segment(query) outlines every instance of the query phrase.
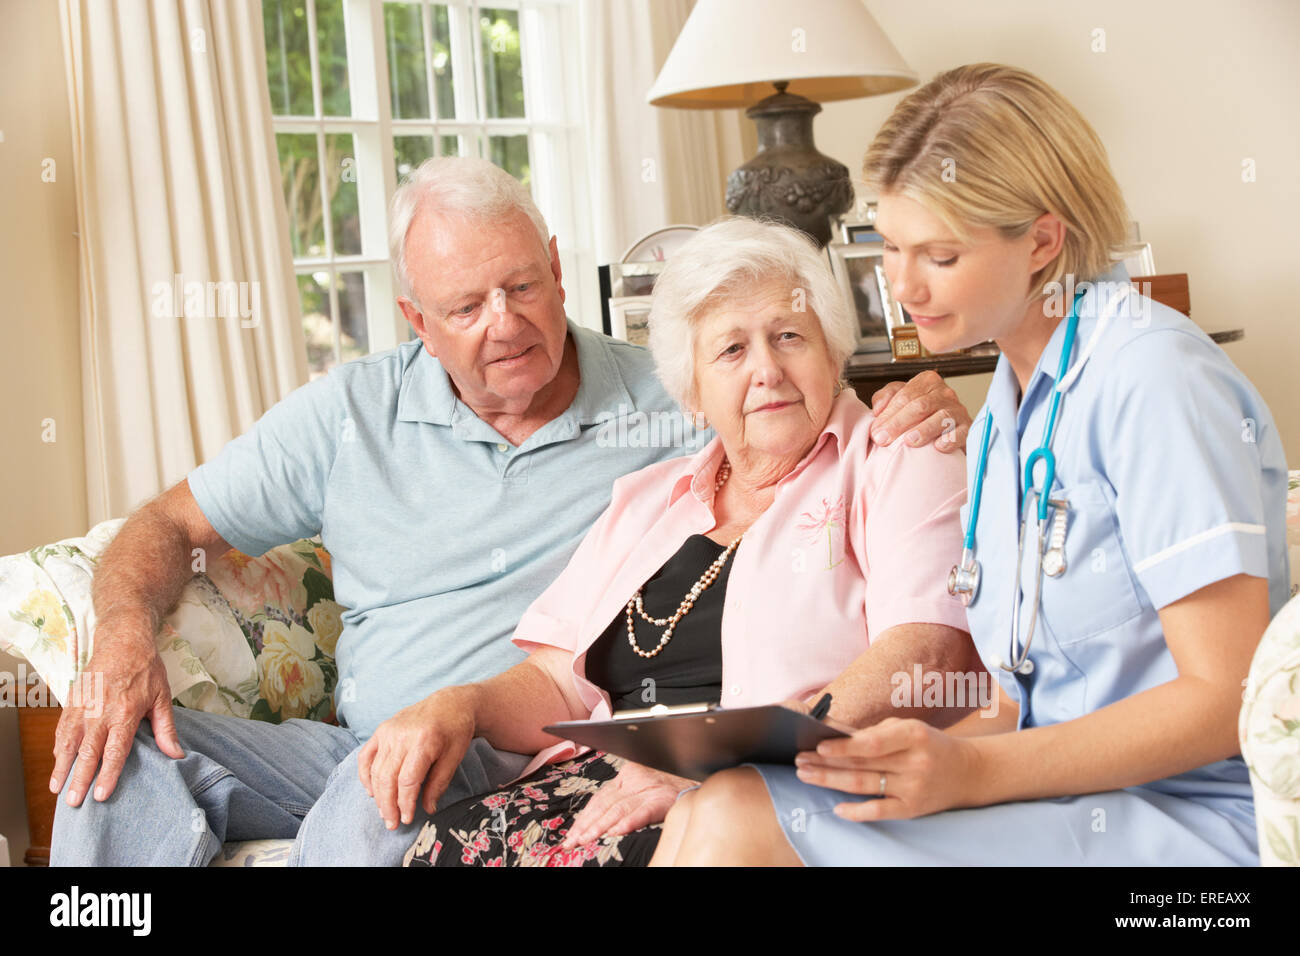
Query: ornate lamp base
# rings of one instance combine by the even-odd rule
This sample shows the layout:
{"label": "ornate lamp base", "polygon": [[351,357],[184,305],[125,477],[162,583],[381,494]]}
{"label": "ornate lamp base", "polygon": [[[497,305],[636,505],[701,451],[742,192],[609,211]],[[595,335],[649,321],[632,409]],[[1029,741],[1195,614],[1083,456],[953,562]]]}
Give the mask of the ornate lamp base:
{"label": "ornate lamp base", "polygon": [[822,109],[820,105],[801,96],[785,93],[786,82],[777,82],[777,92],[748,109],[746,115],[755,120],[759,142],[758,151],[755,157],[731,173],[727,182],[726,207],[734,214],[776,219],[802,230],[824,247],[831,239],[830,217],[847,212],[853,204],[854,192],[847,166],[818,152],[813,143],[813,119]]}

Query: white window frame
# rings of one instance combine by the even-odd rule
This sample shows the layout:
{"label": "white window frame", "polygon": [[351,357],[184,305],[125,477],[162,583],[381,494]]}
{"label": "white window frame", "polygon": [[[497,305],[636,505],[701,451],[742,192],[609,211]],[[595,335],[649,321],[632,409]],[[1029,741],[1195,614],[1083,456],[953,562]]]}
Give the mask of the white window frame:
{"label": "white window frame", "polygon": [[[577,0],[404,0],[421,4],[431,119],[396,119],[392,117],[383,8],[385,0],[343,0],[351,117],[329,117],[322,115],[322,91],[316,37],[316,0],[306,0],[314,116],[272,116],[273,133],[314,133],[316,139],[326,256],[294,258],[295,276],[327,271],[335,360],[339,360],[341,326],[335,277],[340,271],[364,273],[368,348],[371,353],[390,349],[410,338],[410,328],[396,303],[397,288],[387,249],[388,209],[397,186],[393,137],[398,133],[416,133],[433,137],[434,156],[441,153],[441,135],[458,135],[463,154],[488,156],[491,135],[527,135],[532,193],[558,245],[566,290],[582,324],[600,329],[600,312],[594,255],[594,239],[585,189],[586,145],[578,111],[582,102],[578,52]],[[484,101],[484,75],[476,25],[480,8],[518,10],[525,105],[523,118],[487,119],[475,105]],[[326,188],[324,137],[328,132],[353,135],[362,254],[341,256],[334,251],[332,218]],[[448,7],[457,115],[454,119],[439,118],[432,80],[432,10],[436,2]]]}

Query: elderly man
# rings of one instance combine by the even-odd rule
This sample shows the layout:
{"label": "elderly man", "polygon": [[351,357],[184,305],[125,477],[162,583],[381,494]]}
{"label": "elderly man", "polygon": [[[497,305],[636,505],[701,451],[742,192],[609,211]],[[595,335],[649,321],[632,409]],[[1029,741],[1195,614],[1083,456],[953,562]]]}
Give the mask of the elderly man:
{"label": "elderly man", "polygon": [[[434,807],[420,795],[443,790],[443,804],[505,784],[525,767],[527,756],[495,751],[480,737],[463,754],[444,751],[443,735],[420,721],[419,703],[439,688],[483,679],[523,659],[508,637],[525,608],[563,568],[583,534],[608,503],[614,478],[692,447],[613,447],[600,425],[619,415],[678,412],[656,378],[648,353],[568,322],[556,243],[523,186],[485,160],[428,160],[394,196],[390,242],[403,311],[419,340],[345,365],[292,393],[216,457],[130,517],[103,557],[93,585],[98,624],[89,671],[103,673],[107,699],[101,716],[70,706],[59,723],[51,788],[64,794],[55,817],[52,863],[206,865],[227,839],[295,838],[291,862],[301,864],[396,864]],[[171,708],[169,684],[155,649],[156,630],[190,576],[192,550],[237,548],[250,555],[318,532],[332,556],[336,599],[347,608],[338,648],[337,726],[295,719],[275,724]],[[936,375],[878,396],[882,430],[919,429],[911,439],[960,448],[969,417]]]}

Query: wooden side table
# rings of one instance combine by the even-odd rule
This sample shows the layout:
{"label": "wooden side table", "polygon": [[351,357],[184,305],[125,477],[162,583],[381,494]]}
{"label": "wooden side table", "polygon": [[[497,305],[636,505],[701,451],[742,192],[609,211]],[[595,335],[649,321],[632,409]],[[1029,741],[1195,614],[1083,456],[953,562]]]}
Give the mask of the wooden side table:
{"label": "wooden side table", "polygon": [[25,800],[28,814],[28,826],[31,844],[24,856],[24,863],[30,866],[47,866],[49,862],[52,828],[58,795],[51,793],[48,785],[54,769],[53,747],[57,725],[62,712],[61,706],[47,707],[24,707],[18,709],[21,760],[23,767]]}
{"label": "wooden side table", "polygon": [[[894,360],[889,353],[867,353],[852,356],[845,371],[846,379],[865,403],[869,404],[873,393],[888,382],[909,380],[923,371],[934,370],[944,377],[988,373],[994,371],[1000,352],[991,344],[986,350],[955,355],[938,355],[915,359]],[[1244,339],[1244,329],[1232,329],[1209,333],[1211,338],[1220,345]]]}

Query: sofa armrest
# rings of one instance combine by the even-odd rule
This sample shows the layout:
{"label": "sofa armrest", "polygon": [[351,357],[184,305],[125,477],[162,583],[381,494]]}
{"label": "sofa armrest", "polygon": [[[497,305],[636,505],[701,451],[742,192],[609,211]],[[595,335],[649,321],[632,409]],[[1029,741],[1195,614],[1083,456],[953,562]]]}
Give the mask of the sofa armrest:
{"label": "sofa armrest", "polygon": [[1255,655],[1244,692],[1239,724],[1239,741],[1250,772],[1262,865],[1300,866],[1300,595],[1291,599],[1268,626]]}
{"label": "sofa armrest", "polygon": [[[200,568],[160,627],[157,644],[176,703],[190,708],[276,722],[292,717],[333,720],[332,692],[338,677],[333,654],[342,629],[342,608],[334,601],[329,556],[315,539],[280,546],[255,559],[232,550]],[[92,653],[95,618],[90,587],[99,557],[122,524],[120,519],[102,523],[83,536],[0,558],[0,649],[26,660],[60,704],[66,701],[74,679],[85,667]]]}

